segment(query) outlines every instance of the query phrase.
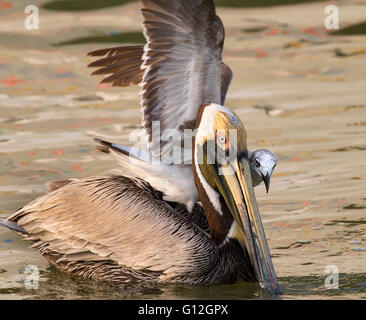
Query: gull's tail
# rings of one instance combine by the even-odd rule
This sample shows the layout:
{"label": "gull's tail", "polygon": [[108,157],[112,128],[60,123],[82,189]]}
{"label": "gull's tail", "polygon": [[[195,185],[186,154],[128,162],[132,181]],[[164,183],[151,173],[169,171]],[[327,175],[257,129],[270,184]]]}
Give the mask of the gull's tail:
{"label": "gull's tail", "polygon": [[98,143],[97,149],[105,153],[110,153],[117,159],[119,163],[126,173],[136,176],[142,179],[147,180],[153,178],[160,179],[164,174],[163,168],[160,166],[154,166],[149,160],[149,154],[147,151],[141,150],[136,149],[121,145],[119,145],[95,138],[94,140]]}
{"label": "gull's tail", "polygon": [[172,165],[161,163],[158,158],[154,158],[148,151],[111,143],[100,139],[94,139],[98,144],[98,149],[103,152],[112,154],[118,161],[120,165],[128,175],[134,176],[146,181],[152,186],[164,194],[163,199],[166,201],[180,202],[186,205],[190,212],[194,205],[199,199],[198,193],[194,181],[192,171],[192,166],[186,165],[187,166]]}

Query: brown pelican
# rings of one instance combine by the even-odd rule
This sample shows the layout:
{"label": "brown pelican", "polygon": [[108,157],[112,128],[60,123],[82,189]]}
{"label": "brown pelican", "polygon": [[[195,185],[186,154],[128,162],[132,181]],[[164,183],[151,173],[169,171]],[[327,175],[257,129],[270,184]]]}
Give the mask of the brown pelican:
{"label": "brown pelican", "polygon": [[[257,281],[269,292],[276,293],[280,291],[262,224],[253,188],[244,125],[232,111],[221,105],[222,74],[221,59],[224,34],[222,23],[215,13],[213,0],[142,0],[143,27],[147,43],[144,49],[144,73],[141,85],[141,102],[144,113],[144,125],[150,137],[150,148],[155,155],[167,153],[173,147],[164,130],[174,128],[184,135],[184,128],[196,129],[192,144],[192,173],[202,206],[196,204],[191,213],[179,203],[164,201],[162,193],[141,178],[112,175],[68,180],[52,184],[49,193],[29,203],[5,220],[0,220],[0,224],[18,233],[59,269],[87,278],[105,281],[124,282],[134,280],[199,284],[231,283],[238,280]],[[152,137],[152,125],[155,120],[161,121],[162,135],[156,142]],[[202,219],[202,210],[207,219]]]}
{"label": "brown pelican", "polygon": [[[201,213],[193,211],[194,216],[190,219],[162,199],[162,194],[141,179],[122,176],[98,176],[67,181],[51,192],[31,202],[5,220],[0,220],[0,224],[16,231],[54,265],[59,269],[91,279],[122,282],[136,280],[170,282],[180,282],[196,284],[230,283],[240,279],[251,281],[259,281],[264,288],[273,293],[278,293],[279,289],[253,190],[246,146],[246,132],[240,119],[227,108],[214,104],[201,106],[194,146],[193,166],[194,177],[207,220],[210,234],[206,232],[205,222],[199,222]],[[221,159],[232,145],[229,139],[228,129],[237,129],[237,146],[230,161],[224,163]],[[207,161],[210,156],[217,160],[212,165]],[[197,150],[203,150],[201,160]],[[218,136],[218,132],[225,132],[225,136]],[[208,147],[215,144],[215,151]]]}

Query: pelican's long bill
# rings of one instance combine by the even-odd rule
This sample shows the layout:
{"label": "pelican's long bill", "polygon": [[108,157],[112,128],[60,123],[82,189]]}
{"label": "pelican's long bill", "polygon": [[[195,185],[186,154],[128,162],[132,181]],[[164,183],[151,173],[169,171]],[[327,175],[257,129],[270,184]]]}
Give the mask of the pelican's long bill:
{"label": "pelican's long bill", "polygon": [[245,155],[239,155],[237,161],[231,161],[230,165],[231,167],[227,174],[216,175],[218,182],[219,191],[224,198],[227,205],[236,223],[236,237],[247,249],[254,267],[257,278],[262,288],[272,294],[280,294],[280,289],[270,254],[257,203],[252,184],[248,159]]}
{"label": "pelican's long bill", "polygon": [[[203,110],[202,120],[197,133],[197,146],[201,145],[208,158],[216,159],[215,163],[210,163],[203,155],[203,160],[199,167],[208,184],[222,196],[227,209],[221,208],[221,215],[230,214],[234,220],[227,237],[236,239],[248,251],[255,275],[261,286],[271,294],[279,294],[280,290],[270,254],[252,184],[246,139],[246,132],[243,123],[233,112],[221,106],[210,105]],[[229,138],[228,131],[234,129],[236,139]],[[230,145],[234,151],[227,159],[226,155]],[[219,140],[215,148],[211,147],[213,139]],[[218,131],[225,132],[224,139]]]}

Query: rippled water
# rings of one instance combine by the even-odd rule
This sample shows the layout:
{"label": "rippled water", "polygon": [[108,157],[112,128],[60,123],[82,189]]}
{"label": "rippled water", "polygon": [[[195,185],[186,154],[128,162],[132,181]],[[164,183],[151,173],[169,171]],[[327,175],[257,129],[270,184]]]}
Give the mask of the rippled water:
{"label": "rippled water", "polygon": [[[269,8],[241,9],[218,8],[218,12],[226,27],[226,37],[224,59],[236,73],[226,102],[243,120],[247,128],[249,148],[269,148],[277,155],[279,162],[272,180],[270,194],[266,194],[263,186],[257,187],[256,192],[275,267],[286,299],[365,298],[366,276],[365,226],[366,200],[365,190],[366,168],[366,104],[364,62],[366,49],[363,35],[330,35],[322,28],[324,4],[315,2],[304,5]],[[78,12],[40,10],[41,22],[39,31],[24,30],[24,5],[42,2],[22,0],[0,9],[0,217],[6,217],[17,209],[45,192],[44,182],[51,180],[94,175],[104,172],[118,172],[118,165],[109,156],[96,151],[92,137],[99,137],[122,144],[132,144],[128,134],[141,126],[137,88],[112,88],[98,85],[101,78],[91,77],[86,65],[93,60],[85,55],[89,51],[118,44],[113,42],[140,41],[141,31],[137,3],[132,2],[122,6]],[[45,260],[16,235],[0,228],[0,299],[117,299],[134,298],[157,299],[268,299],[256,284],[238,283],[233,285],[200,287],[176,285],[129,284],[117,287],[71,277],[51,268]],[[345,26],[358,20],[361,32],[365,4],[351,0],[339,4],[343,13],[342,20]],[[28,265],[36,266],[41,274],[38,289],[27,290],[24,271]],[[327,266],[336,266],[339,271],[339,289],[325,289]]]}
{"label": "rippled water", "polygon": [[[188,299],[197,299],[201,300],[214,299],[226,299],[230,300],[237,299],[271,299],[274,297],[269,296],[262,291],[257,284],[240,282],[235,284],[214,286],[171,285],[165,284],[138,283],[118,285],[104,284],[82,279],[65,274],[59,271],[53,267],[49,266],[41,275],[40,280],[36,289],[28,289],[23,285],[15,287],[15,286],[0,289],[0,294],[9,297],[14,297],[24,299]],[[323,283],[324,279],[316,275],[312,275],[301,277],[280,277],[279,279],[284,293],[277,299],[328,299],[333,298],[344,299],[355,297],[363,299],[366,298],[365,285],[366,287],[366,273],[361,274],[339,274],[340,284],[338,289],[326,289]]]}

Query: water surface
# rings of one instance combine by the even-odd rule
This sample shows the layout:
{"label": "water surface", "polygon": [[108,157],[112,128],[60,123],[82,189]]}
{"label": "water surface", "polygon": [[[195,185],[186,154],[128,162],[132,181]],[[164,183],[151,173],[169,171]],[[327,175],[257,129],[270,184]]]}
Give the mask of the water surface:
{"label": "water surface", "polygon": [[[365,298],[366,250],[365,220],[366,140],[366,82],[364,74],[365,44],[363,35],[331,35],[323,28],[324,4],[320,2],[271,8],[217,8],[226,28],[224,60],[235,72],[227,103],[244,121],[248,134],[248,144],[251,149],[269,148],[277,155],[279,162],[272,180],[270,194],[266,194],[263,185],[257,188],[256,193],[275,267],[286,299],[350,299]],[[43,2],[22,0],[0,10],[0,217],[6,217],[20,207],[46,192],[44,183],[49,180],[88,176],[108,172],[119,172],[118,165],[112,158],[95,150],[93,136],[130,146],[129,133],[141,125],[137,88],[113,88],[98,84],[102,77],[91,77],[87,64],[93,60],[85,54],[90,51],[123,43],[141,41],[141,29],[138,3],[133,2],[118,6],[80,11],[61,11],[41,9],[40,30],[24,30],[24,5]],[[71,277],[51,268],[45,259],[12,232],[0,228],[0,299],[128,299],[132,298],[155,299],[269,299],[256,285],[245,283],[221,286],[199,287],[180,285],[132,284],[117,287]],[[362,21],[366,6],[362,2],[350,0],[339,4],[344,26]],[[24,271],[29,264],[40,270],[39,289],[26,289]],[[325,287],[327,266],[336,266],[339,271],[339,288],[330,290]]]}

